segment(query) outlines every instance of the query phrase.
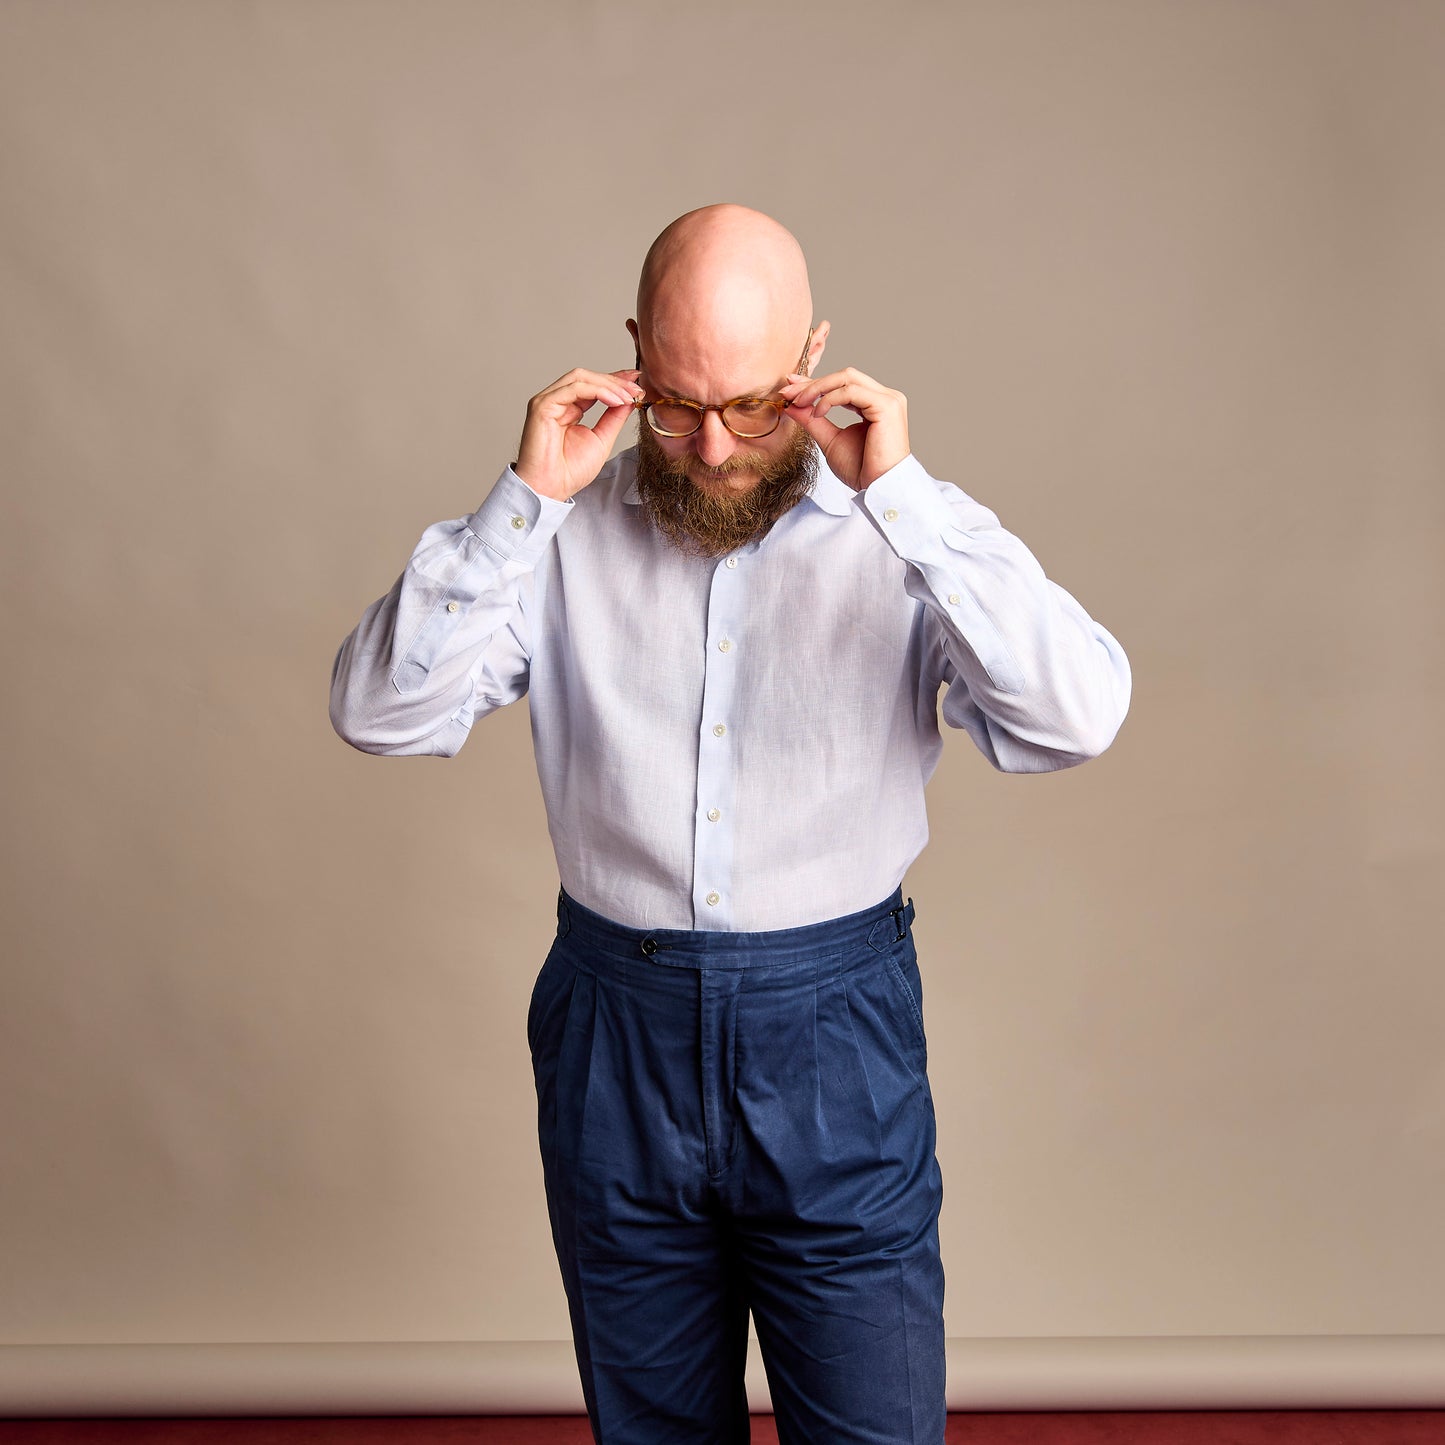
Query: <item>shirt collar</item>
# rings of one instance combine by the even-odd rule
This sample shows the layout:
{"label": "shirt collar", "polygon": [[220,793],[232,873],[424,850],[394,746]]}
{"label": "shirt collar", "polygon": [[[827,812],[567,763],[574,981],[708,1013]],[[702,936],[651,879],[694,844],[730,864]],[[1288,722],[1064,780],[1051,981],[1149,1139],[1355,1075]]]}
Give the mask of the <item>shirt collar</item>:
{"label": "shirt collar", "polygon": [[[805,499],[830,515],[841,517],[851,514],[857,493],[832,473],[819,451],[817,457],[817,472],[814,487]],[[633,474],[622,500],[629,505],[640,505],[640,497],[635,483],[635,462],[632,468]],[[634,460],[635,448],[623,454],[630,461]]]}

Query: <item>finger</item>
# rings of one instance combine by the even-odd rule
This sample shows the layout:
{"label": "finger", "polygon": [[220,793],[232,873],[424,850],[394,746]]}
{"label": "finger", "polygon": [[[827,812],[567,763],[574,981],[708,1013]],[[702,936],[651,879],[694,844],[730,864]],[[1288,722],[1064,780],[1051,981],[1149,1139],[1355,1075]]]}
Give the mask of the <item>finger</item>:
{"label": "finger", "polygon": [[598,395],[589,395],[590,388],[580,390],[579,394],[570,395],[560,392],[540,399],[537,405],[537,414],[542,421],[566,429],[582,423],[589,412],[599,404],[608,410],[617,410],[624,415],[632,409],[633,398],[614,392]]}
{"label": "finger", "polygon": [[614,384],[628,402],[639,399],[643,394],[643,390],[639,383],[640,371],[632,369],[610,372],[609,376],[614,379]]}
{"label": "finger", "polygon": [[871,422],[880,418],[882,413],[876,401],[863,399],[848,389],[840,388],[809,399],[803,398],[789,406],[787,414],[795,420],[799,420],[802,415],[825,417],[833,407],[842,407],[852,411]]}
{"label": "finger", "polygon": [[810,392],[814,393],[833,388],[851,381],[865,384],[878,385],[873,379],[851,367],[837,371],[810,377],[800,373],[790,373],[780,391]]}
{"label": "finger", "polygon": [[544,393],[575,386],[583,386],[606,387],[621,384],[629,388],[634,384],[632,379],[641,374],[637,370],[628,369],[611,372],[598,372],[583,368],[574,368],[554,381],[550,386],[544,389]]}
{"label": "finger", "polygon": [[825,377],[809,378],[793,373],[788,379],[785,385],[779,388],[779,395],[787,399],[790,405],[799,405],[810,406],[825,384],[836,381],[839,376],[835,373]]}
{"label": "finger", "polygon": [[791,406],[815,408],[824,396],[837,391],[843,383],[841,378],[832,377],[818,379],[810,382],[788,398]]}
{"label": "finger", "polygon": [[634,380],[625,380],[616,375],[577,369],[560,378],[535,398],[533,402],[550,409],[577,405],[583,414],[598,400],[610,405],[626,405],[643,393]]}
{"label": "finger", "polygon": [[813,404],[813,408],[819,415],[824,415],[834,407],[843,407],[854,411],[870,420],[876,420],[881,414],[882,397],[851,386],[844,386],[822,394]]}
{"label": "finger", "polygon": [[871,422],[887,420],[900,410],[903,402],[901,395],[875,383],[852,380],[824,391],[812,401],[814,408],[822,414],[833,407],[845,407],[863,416]]}
{"label": "finger", "polygon": [[[780,388],[780,394],[791,399],[792,404],[815,405],[823,397],[830,398],[828,405],[855,405],[858,398],[865,398],[880,404],[891,393],[873,378],[850,367],[845,370],[810,379],[793,372],[784,388]],[[849,392],[848,399],[836,400],[840,392]]]}

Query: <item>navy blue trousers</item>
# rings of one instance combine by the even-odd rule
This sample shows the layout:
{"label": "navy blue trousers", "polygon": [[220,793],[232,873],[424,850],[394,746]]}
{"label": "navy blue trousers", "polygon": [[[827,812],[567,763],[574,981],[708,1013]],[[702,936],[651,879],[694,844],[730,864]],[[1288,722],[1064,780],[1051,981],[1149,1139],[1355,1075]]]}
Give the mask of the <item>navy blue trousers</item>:
{"label": "navy blue trousers", "polygon": [[942,1195],[910,903],[896,896],[871,909],[823,924],[759,933],[639,931],[605,919],[562,894],[557,937],[535,984],[528,1016],[546,1193],[588,1412],[599,1445],[734,1445],[750,1438],[743,1380],[749,1313],[754,1320],[783,1445],[942,1444],[945,1426],[942,1269],[937,1224]]}

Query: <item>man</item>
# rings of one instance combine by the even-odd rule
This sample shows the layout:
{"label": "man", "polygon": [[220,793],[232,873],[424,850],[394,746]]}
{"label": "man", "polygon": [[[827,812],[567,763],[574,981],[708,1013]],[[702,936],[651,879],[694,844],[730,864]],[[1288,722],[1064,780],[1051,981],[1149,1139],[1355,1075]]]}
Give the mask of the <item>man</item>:
{"label": "man", "polygon": [[[599,1442],[746,1441],[743,1369],[749,1312],[755,1322],[783,1442],[942,1442],[944,1402],[940,1196],[917,964],[900,880],[927,838],[923,790],[939,756],[938,709],[1000,769],[1029,773],[1073,766],[1109,745],[1127,709],[1131,681],[1125,654],[981,504],[927,473],[910,452],[905,398],[854,369],[818,374],[830,325],[814,321],[804,256],[793,237],[770,217],[730,204],[689,212],[662,232],[644,263],[631,333],[635,369],[570,372],[531,400],[517,459],[474,514],[429,528],[392,592],[369,608],[336,659],[331,716],[342,737],[367,752],[455,754],[476,719],[530,691],[536,757],[562,884],[556,940],[534,987],[528,1022],[548,1204],[592,1427]],[[637,448],[607,457],[633,411],[641,411]]]}

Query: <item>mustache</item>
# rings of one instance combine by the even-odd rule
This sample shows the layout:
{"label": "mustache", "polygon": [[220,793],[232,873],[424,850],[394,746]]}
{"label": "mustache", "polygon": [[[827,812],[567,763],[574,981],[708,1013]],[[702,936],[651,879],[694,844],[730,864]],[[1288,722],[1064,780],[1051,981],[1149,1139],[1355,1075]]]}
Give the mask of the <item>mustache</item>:
{"label": "mustache", "polygon": [[[700,459],[684,457],[677,459],[666,468],[672,475],[685,476],[691,470],[718,478],[732,476],[744,473],[765,473],[768,465],[767,458],[755,453],[736,453],[715,467],[701,463]],[[691,461],[697,461],[697,466],[690,468]]]}

